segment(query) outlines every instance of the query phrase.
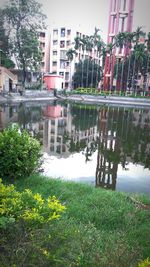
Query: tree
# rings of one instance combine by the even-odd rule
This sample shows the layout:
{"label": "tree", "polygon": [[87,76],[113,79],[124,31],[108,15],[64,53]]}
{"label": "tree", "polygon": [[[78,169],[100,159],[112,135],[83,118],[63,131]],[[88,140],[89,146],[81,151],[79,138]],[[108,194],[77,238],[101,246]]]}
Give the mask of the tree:
{"label": "tree", "polygon": [[142,30],[142,29],[143,28],[138,26],[136,30],[133,32],[133,37],[134,35],[133,42],[136,44],[134,45],[138,45],[140,37],[143,36],[145,36],[145,34]]}
{"label": "tree", "polygon": [[70,48],[66,53],[66,55],[68,59],[70,62],[70,89],[71,87],[71,83],[72,79],[71,74],[71,62],[73,59],[74,55],[76,55],[76,51],[74,49]]}
{"label": "tree", "polygon": [[[138,74],[141,73],[144,78],[144,82],[146,79],[146,77],[149,70],[149,59],[148,61],[149,55],[149,36],[148,34],[146,41],[141,43],[140,41],[140,37],[144,37],[145,40],[145,33],[143,32],[141,27],[138,27],[136,31],[129,33],[131,32],[125,32],[117,34],[115,38],[115,43],[114,41],[115,46],[120,48],[120,52],[123,47],[124,47],[125,51],[125,55],[124,59],[116,61],[114,75],[116,78],[120,83],[122,89],[126,90],[127,85],[129,88],[133,87],[135,92],[135,90],[137,86]],[[130,51],[130,53],[128,56],[128,51]]]}
{"label": "tree", "polygon": [[38,31],[44,27],[44,22],[45,16],[41,10],[41,5],[34,0],[10,0],[3,10],[3,16],[5,23],[5,27],[9,35],[9,41],[12,46],[11,51],[15,58],[18,64],[18,67],[22,69],[23,73],[23,86],[25,86],[26,75],[26,71],[34,69],[35,70],[38,68],[41,60],[41,51],[39,47],[38,38]]}
{"label": "tree", "polygon": [[81,84],[83,88],[83,75],[84,65],[85,53],[84,55],[85,51],[86,45],[87,40],[86,37],[84,37],[80,39],[82,51],[83,51],[82,64],[82,73]]}
{"label": "tree", "polygon": [[6,35],[6,31],[4,27],[3,12],[0,8],[0,66],[3,66],[7,68],[13,68],[15,66],[14,62],[10,59],[9,48],[10,48],[9,43],[8,36]]}
{"label": "tree", "polygon": [[[102,69],[104,68],[105,52],[104,54],[105,48],[105,44],[101,37],[98,33],[100,31],[99,29],[95,27],[95,29],[94,33],[91,37],[92,43],[93,43],[94,57],[96,56],[97,57],[96,62],[98,67],[99,63],[100,65],[99,61],[102,56]],[[98,74],[97,76],[97,83],[98,81]],[[98,68],[97,70],[97,75],[98,73]],[[93,79],[93,74],[92,76],[92,81]],[[94,65],[93,66],[94,68]]]}
{"label": "tree", "polygon": [[[98,82],[101,78],[102,76],[102,71],[101,67],[94,62],[93,61],[92,59],[85,59],[83,63],[83,87],[89,87],[91,86],[91,82],[92,72],[93,70],[93,87],[95,87],[97,86],[96,81],[97,83],[97,68],[98,70]],[[75,86],[75,88],[80,87],[81,83],[82,75],[82,63],[81,61],[76,65],[76,69],[74,74],[73,79]],[[88,81],[87,78],[87,65],[88,67]],[[93,65],[94,63],[94,67],[93,69]]]}

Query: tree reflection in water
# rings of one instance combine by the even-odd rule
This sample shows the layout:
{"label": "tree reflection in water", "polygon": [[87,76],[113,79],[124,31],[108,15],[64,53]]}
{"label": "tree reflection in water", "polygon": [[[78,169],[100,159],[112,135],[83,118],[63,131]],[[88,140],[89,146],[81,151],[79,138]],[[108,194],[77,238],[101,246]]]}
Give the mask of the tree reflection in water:
{"label": "tree reflection in water", "polygon": [[76,153],[82,153],[85,157],[85,163],[89,164],[94,153],[97,152],[97,164],[95,172],[95,185],[115,190],[117,181],[118,166],[121,165],[123,169],[127,171],[129,166],[129,163],[138,164],[146,168],[150,169],[150,111],[147,109],[123,108],[107,106],[86,105],[74,103],[66,103],[65,105],[61,103],[47,104],[31,105],[27,103],[16,106],[2,106],[0,110],[0,128],[2,129],[11,123],[18,123],[21,129],[26,129],[34,136],[40,140],[43,147],[43,151],[55,156],[59,155],[60,158],[66,158]]}

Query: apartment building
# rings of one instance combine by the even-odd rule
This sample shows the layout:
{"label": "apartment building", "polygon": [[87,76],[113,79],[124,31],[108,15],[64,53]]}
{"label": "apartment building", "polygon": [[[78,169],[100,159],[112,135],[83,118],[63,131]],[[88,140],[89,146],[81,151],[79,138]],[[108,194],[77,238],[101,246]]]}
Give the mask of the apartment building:
{"label": "apartment building", "polygon": [[50,66],[49,67],[50,59],[50,35],[49,31],[45,30],[41,31],[39,31],[39,41],[40,47],[42,51],[42,56],[41,71],[42,73],[46,73],[50,71],[49,70]]}
{"label": "apartment building", "polygon": [[58,28],[53,28],[51,31],[50,52],[50,73],[63,76],[64,80],[63,89],[66,89],[71,90],[73,87],[72,81],[72,77],[74,73],[76,64],[81,60],[83,60],[89,56],[92,57],[90,58],[95,57],[96,53],[95,52],[88,54],[90,53],[86,51],[81,48],[81,47],[76,51],[77,53],[74,57],[72,61],[69,61],[66,55],[67,50],[74,47],[75,42],[74,39],[76,37],[84,38],[86,35],[76,30],[65,27],[60,27]]}

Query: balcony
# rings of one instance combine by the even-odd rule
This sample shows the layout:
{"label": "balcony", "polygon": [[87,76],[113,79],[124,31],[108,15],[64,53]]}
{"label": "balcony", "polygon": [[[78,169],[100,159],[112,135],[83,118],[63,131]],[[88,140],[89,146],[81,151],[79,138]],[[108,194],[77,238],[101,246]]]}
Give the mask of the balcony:
{"label": "balcony", "polygon": [[111,74],[107,74],[109,73],[105,74],[105,77],[111,77]]}
{"label": "balcony", "polygon": [[115,35],[115,33],[111,33],[110,32],[109,37],[114,37]]}
{"label": "balcony", "polygon": [[127,17],[128,13],[128,11],[119,11],[120,18],[124,18]]}
{"label": "balcony", "polygon": [[112,16],[116,16],[117,14],[117,12],[111,12],[110,16],[111,15]]}
{"label": "balcony", "polygon": [[118,58],[119,59],[124,57],[124,55],[122,54],[117,54],[115,55],[117,59]]}

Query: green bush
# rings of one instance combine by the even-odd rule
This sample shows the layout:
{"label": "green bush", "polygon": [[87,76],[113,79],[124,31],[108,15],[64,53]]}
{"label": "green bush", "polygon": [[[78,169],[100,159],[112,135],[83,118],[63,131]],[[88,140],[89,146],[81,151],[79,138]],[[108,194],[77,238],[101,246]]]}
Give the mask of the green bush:
{"label": "green bush", "polygon": [[2,179],[0,179],[0,228],[7,228],[7,226],[11,223],[17,222],[21,220],[22,221],[30,228],[38,226],[44,223],[48,223],[52,220],[54,219],[58,219],[60,217],[60,213],[64,211],[65,207],[57,200],[55,196],[49,197],[45,201],[39,193],[33,194],[31,190],[27,189],[26,188],[23,192],[19,192],[15,189],[14,185],[11,185],[7,186],[2,183]]}
{"label": "green bush", "polygon": [[6,178],[9,177],[9,179],[13,179],[22,177],[26,177],[38,170],[41,165],[41,150],[40,143],[35,139],[30,136],[26,130],[24,130],[20,132],[18,127],[14,127],[13,129],[12,127],[7,129],[0,133],[0,177],[4,179],[8,179]]}
{"label": "green bush", "polygon": [[8,186],[3,184],[0,178],[0,246],[1,250],[0,257],[0,266],[6,266],[4,267],[13,266],[20,266],[24,267],[29,266],[51,266],[50,264],[55,256],[51,253],[51,249],[46,245],[49,240],[51,245],[51,240],[55,240],[55,236],[53,237],[51,232],[50,227],[57,222],[61,215],[66,209],[55,196],[49,196],[48,198],[44,198],[38,193],[34,193],[30,190],[26,189],[21,192],[17,191],[13,184]]}
{"label": "green bush", "polygon": [[150,267],[150,260],[148,259],[145,260],[139,263],[138,267]]}

